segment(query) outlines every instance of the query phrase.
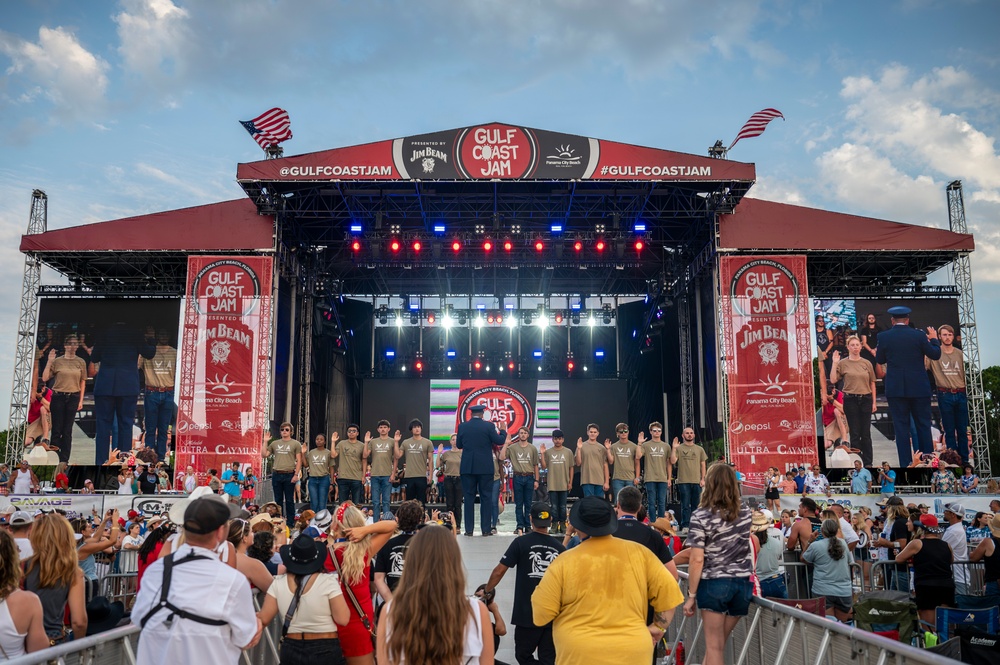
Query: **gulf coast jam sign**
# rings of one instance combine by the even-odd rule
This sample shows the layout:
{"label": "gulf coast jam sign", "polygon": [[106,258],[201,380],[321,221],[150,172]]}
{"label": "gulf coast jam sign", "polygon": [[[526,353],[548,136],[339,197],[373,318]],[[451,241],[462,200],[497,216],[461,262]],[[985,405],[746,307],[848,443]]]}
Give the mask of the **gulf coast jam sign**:
{"label": "gulf coast jam sign", "polygon": [[472,406],[484,406],[483,419],[494,424],[498,431],[506,431],[511,433],[512,439],[516,439],[517,432],[522,426],[532,431],[533,415],[529,401],[518,390],[502,385],[491,385],[474,389],[465,396],[458,409],[459,423],[466,421],[472,416],[471,410]]}
{"label": "gulf coast jam sign", "polygon": [[246,263],[238,259],[219,259],[201,268],[195,276],[191,293],[199,314],[220,315],[229,315],[237,317],[243,317],[251,314],[258,304],[260,295],[260,282],[254,270]]}

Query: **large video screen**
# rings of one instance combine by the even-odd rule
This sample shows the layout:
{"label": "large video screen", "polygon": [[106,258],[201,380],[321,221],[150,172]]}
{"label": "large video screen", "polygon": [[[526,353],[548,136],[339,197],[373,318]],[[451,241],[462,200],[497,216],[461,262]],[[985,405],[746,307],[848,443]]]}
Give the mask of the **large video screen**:
{"label": "large video screen", "polygon": [[[817,299],[813,301],[814,328],[813,332],[818,361],[821,407],[818,414],[820,435],[825,449],[826,466],[832,468],[853,468],[854,460],[861,459],[866,467],[879,466],[885,460],[894,468],[910,466],[911,461],[901,460],[895,442],[896,425],[889,414],[882,377],[876,380],[875,408],[870,417],[871,460],[866,459],[868,442],[862,441],[860,432],[850,430],[844,407],[843,379],[830,381],[835,352],[842,358],[848,358],[848,339],[856,335],[861,343],[860,357],[871,362],[874,370],[879,334],[892,326],[891,318],[887,311],[890,307],[905,306],[911,309],[909,326],[925,333],[928,327],[939,328],[946,323],[955,329],[955,348],[962,348],[957,299],[859,299]],[[955,460],[957,444],[948,446],[936,395],[932,399],[932,434],[935,456]],[[934,387],[933,373],[929,372],[930,383]],[[933,464],[932,460],[925,460],[921,465]],[[903,427],[911,429],[910,423],[904,423]],[[950,446],[954,453],[946,453]]]}
{"label": "large video screen", "polygon": [[41,300],[25,446],[27,459],[38,465],[54,465],[61,461],[74,465],[98,465],[106,463],[113,450],[128,454],[144,443],[162,459],[172,433],[176,410],[174,391],[180,299],[61,299],[47,298]]}
{"label": "large video screen", "polygon": [[[376,423],[383,418],[391,422],[391,433],[398,429],[404,438],[410,436],[406,426],[415,417],[424,423],[423,434],[435,442],[448,446],[450,435],[456,431],[459,423],[470,418],[470,407],[480,404],[485,407],[484,418],[495,423],[498,429],[516,434],[518,428],[527,427],[536,446],[550,442],[552,429],[563,429],[568,447],[575,448],[577,438],[586,438],[587,424],[596,423],[600,428],[602,438],[615,439],[614,430],[615,423],[627,421],[627,382],[618,380],[505,379],[501,380],[466,379],[369,379],[363,385],[361,434],[368,430],[376,437]],[[332,426],[343,434],[346,428],[344,424]]]}

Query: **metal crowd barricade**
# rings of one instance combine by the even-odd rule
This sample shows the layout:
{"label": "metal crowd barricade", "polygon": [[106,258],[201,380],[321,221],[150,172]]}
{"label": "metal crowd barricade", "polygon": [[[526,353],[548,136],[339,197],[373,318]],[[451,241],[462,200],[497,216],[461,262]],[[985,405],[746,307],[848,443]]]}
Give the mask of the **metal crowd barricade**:
{"label": "metal crowd barricade", "polygon": [[983,596],[985,593],[985,561],[975,562],[964,560],[959,560],[952,563],[953,572],[957,572],[960,569],[964,569],[966,574],[967,586],[966,595],[973,596]]}

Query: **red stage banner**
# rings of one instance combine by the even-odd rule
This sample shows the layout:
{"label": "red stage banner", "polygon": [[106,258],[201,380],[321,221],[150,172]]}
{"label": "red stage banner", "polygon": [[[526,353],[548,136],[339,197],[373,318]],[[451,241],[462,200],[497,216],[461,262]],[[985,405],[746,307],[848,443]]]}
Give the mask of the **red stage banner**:
{"label": "red stage banner", "polygon": [[179,404],[176,441],[176,470],[183,471],[187,465],[193,465],[201,478],[212,467],[220,472],[234,462],[240,462],[242,472],[249,468],[259,477],[262,461],[262,446],[268,434],[268,390],[270,383],[270,354],[273,258],[261,256],[190,256],[189,260],[182,340]]}
{"label": "red stage banner", "polygon": [[728,437],[730,458],[751,483],[762,484],[767,468],[775,465],[782,473],[801,464],[818,464],[811,347],[810,340],[812,326],[807,285],[806,257],[801,255],[781,256],[724,256],[720,263],[721,314],[729,405]]}
{"label": "red stage banner", "polygon": [[632,145],[502,123],[489,123],[473,126],[238,165],[237,179],[241,181],[406,180],[516,180],[705,181],[734,180],[752,182],[756,178],[754,165],[690,154]]}

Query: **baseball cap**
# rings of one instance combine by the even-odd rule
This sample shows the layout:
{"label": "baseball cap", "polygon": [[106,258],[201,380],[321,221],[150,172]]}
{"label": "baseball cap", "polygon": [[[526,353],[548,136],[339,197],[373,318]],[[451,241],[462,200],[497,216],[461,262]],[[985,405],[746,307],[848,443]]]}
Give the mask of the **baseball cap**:
{"label": "baseball cap", "polygon": [[920,524],[925,527],[932,528],[938,527],[939,523],[937,517],[933,514],[929,513],[920,516]]}
{"label": "baseball cap", "polygon": [[554,429],[551,434],[552,439],[553,438],[564,438],[564,434],[562,430],[560,429]]}
{"label": "baseball cap", "polygon": [[546,527],[550,525],[552,516],[550,505],[548,503],[539,501],[532,504],[530,512],[530,517],[533,524],[540,527]]}
{"label": "baseball cap", "polygon": [[23,526],[32,524],[33,520],[32,516],[25,511],[18,510],[11,515],[8,522],[11,526]]}
{"label": "baseball cap", "polygon": [[187,507],[184,513],[183,527],[187,531],[197,534],[207,534],[212,532],[224,525],[231,519],[239,515],[241,509],[237,505],[228,503],[225,499],[217,495],[211,495],[192,501]]}
{"label": "baseball cap", "polygon": [[964,517],[965,511],[964,506],[957,502],[953,502],[944,505],[944,511],[951,512],[960,517]]}

